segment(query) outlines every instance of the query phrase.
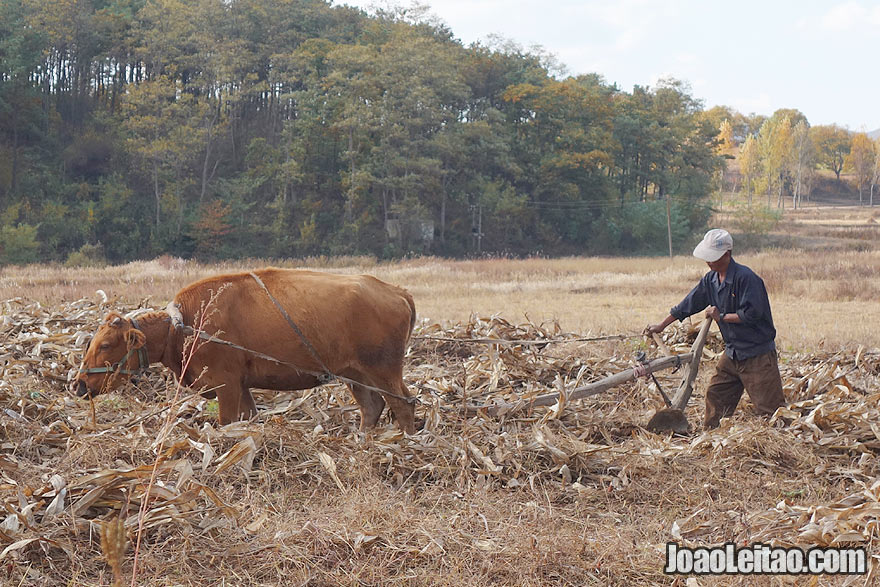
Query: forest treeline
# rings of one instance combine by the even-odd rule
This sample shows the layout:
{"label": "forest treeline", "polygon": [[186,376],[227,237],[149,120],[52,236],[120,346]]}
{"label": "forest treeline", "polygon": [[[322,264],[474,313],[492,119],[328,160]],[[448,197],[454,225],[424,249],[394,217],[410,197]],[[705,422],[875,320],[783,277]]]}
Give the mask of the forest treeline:
{"label": "forest treeline", "polygon": [[[691,234],[703,230],[730,151],[756,143],[766,120],[716,107],[706,111],[684,83],[671,79],[627,92],[595,75],[563,76],[550,56],[506,42],[463,46],[446,27],[415,9],[395,9],[370,15],[356,9],[313,0],[0,0],[0,261],[10,263],[104,259],[115,262],[165,255],[206,258],[368,254],[383,258],[422,253],[456,256],[484,253],[529,254],[652,253],[667,250],[667,206],[674,246],[685,247]],[[793,166],[787,161],[787,172],[754,168],[747,187],[770,194],[794,184]],[[772,118],[794,129],[803,117],[797,111],[782,111]]]}

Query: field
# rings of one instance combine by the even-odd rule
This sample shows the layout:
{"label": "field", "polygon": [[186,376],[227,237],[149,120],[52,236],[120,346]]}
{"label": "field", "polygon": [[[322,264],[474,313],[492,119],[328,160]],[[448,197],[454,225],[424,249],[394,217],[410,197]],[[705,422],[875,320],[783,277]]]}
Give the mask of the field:
{"label": "field", "polygon": [[[0,492],[6,513],[0,527],[0,584],[9,585],[541,585],[681,584],[687,579],[663,574],[666,542],[688,545],[856,546],[868,550],[869,576],[818,577],[814,583],[790,577],[690,577],[687,585],[873,584],[880,550],[880,465],[880,334],[876,328],[880,307],[880,229],[870,209],[808,209],[788,213],[773,235],[761,239],[737,238],[737,259],[762,275],[770,291],[788,407],[768,420],[751,415],[748,402],[717,431],[701,432],[703,385],[722,346],[714,326],[687,417],[697,429],[687,437],[659,436],[642,429],[661,402],[650,380],[641,379],[592,398],[493,416],[469,409],[576,387],[633,366],[636,352],[659,353],[640,334],[646,324],[660,321],[707,269],[692,257],[443,260],[425,257],[389,264],[361,258],[289,260],[278,264],[341,272],[366,272],[411,290],[420,314],[405,372],[426,428],[406,438],[385,415],[376,431],[361,435],[352,398],[339,383],[295,393],[257,393],[261,414],[253,421],[217,427],[215,403],[182,389],[159,367],[127,391],[82,401],[64,391],[67,374],[79,364],[83,341],[109,309],[162,308],[178,288],[205,275],[263,264],[260,260],[210,266],[169,258],[105,268],[7,267],[0,270],[0,427]],[[696,325],[669,327],[665,342],[678,353],[689,350]],[[667,371],[657,375],[666,390],[676,387],[680,374]],[[489,337],[522,344],[466,342]]]}

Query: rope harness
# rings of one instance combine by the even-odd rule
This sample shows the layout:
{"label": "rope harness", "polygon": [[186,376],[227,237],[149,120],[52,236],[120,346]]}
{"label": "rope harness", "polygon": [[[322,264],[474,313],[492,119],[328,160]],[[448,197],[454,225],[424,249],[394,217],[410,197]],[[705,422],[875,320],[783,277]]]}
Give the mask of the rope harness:
{"label": "rope harness", "polygon": [[[417,397],[407,397],[333,373],[322,360],[318,352],[281,304],[271,293],[263,281],[253,272],[248,273],[266,294],[298,337],[311,356],[321,368],[322,372],[305,369],[300,366],[242,346],[184,324],[178,306],[172,301],[168,306],[169,320],[174,328],[188,334],[196,335],[200,339],[210,343],[219,344],[245,352],[257,358],[288,367],[300,373],[315,376],[321,385],[337,380],[353,385],[357,385],[385,396],[392,397],[410,404],[421,403]],[[88,368],[79,367],[79,374],[113,373],[131,375],[137,375],[147,370],[150,365],[144,345],[136,349],[131,349],[117,362],[100,367]],[[467,343],[529,345],[543,345],[552,343],[594,341],[635,338],[640,335],[629,335],[624,334],[570,339],[509,340],[488,338],[460,339],[444,337],[418,336],[413,339]],[[668,406],[669,401],[653,374],[648,370],[643,357],[633,371],[639,377],[651,376]],[[135,369],[125,368],[133,353],[137,355],[138,365]],[[132,327],[140,331],[140,327],[135,319],[131,318]]]}
{"label": "rope harness", "polygon": [[[134,348],[129,349],[125,355],[116,363],[106,364],[102,367],[95,367],[86,369],[81,366],[79,370],[79,374],[111,373],[131,375],[136,375],[146,371],[150,364],[147,355],[145,345],[136,349]],[[136,353],[138,361],[138,367],[133,370],[124,368],[127,364],[131,356]],[[135,319],[131,317],[130,321],[133,328],[140,331],[139,325]]]}
{"label": "rope harness", "polygon": [[634,338],[640,338],[642,334],[616,334],[611,335],[592,337],[586,337],[547,339],[509,339],[487,338],[461,338],[434,336],[425,335],[411,337],[415,340],[438,341],[445,342],[484,344],[499,344],[516,346],[547,345],[557,343],[590,342],[594,342],[612,340],[624,340]]}
{"label": "rope harness", "polygon": [[249,272],[249,274],[263,290],[298,336],[311,355],[321,367],[323,371],[319,378],[325,378],[328,383],[335,377],[326,366],[320,357],[317,351],[305,336],[277,299],[271,294],[266,286],[260,278],[254,272]]}

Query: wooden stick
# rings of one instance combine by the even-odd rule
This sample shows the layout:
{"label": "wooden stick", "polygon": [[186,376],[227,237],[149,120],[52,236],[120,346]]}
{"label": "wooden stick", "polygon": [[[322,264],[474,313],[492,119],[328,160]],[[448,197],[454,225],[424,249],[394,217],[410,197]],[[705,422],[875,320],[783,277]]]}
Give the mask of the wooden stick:
{"label": "wooden stick", "polygon": [[651,332],[652,336],[660,351],[664,356],[668,356],[672,355],[672,354],[664,342],[661,336],[655,332]]}
{"label": "wooden stick", "polygon": [[691,350],[692,359],[687,367],[681,383],[672,403],[672,409],[684,410],[688,402],[693,390],[693,384],[697,374],[699,367],[703,349],[712,319],[706,316]]}
{"label": "wooden stick", "polygon": [[[489,415],[494,416],[501,412],[508,414],[535,407],[553,405],[559,400],[558,392],[541,395],[523,403],[505,403],[488,406],[468,405],[466,412],[472,414],[485,409]],[[581,387],[576,388],[568,392],[568,401],[580,399],[605,392],[609,389],[627,382],[637,377],[633,368],[626,370]],[[691,363],[693,359],[693,353],[687,353],[655,359],[648,363],[648,369],[653,372]]]}

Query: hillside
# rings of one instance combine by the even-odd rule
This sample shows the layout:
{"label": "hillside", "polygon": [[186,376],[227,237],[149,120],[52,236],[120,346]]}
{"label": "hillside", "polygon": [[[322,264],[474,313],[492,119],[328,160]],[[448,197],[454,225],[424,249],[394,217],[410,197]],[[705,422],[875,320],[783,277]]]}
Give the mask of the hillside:
{"label": "hillside", "polygon": [[[416,22],[393,10],[374,16],[323,0],[174,3],[157,19],[153,5],[119,14],[111,35],[95,45],[108,16],[93,4],[0,3],[0,20],[14,33],[7,44],[21,53],[8,60],[0,48],[0,80],[16,78],[25,85],[0,100],[0,265],[102,258],[114,264],[166,254],[202,260],[364,254],[389,259],[418,253],[455,257],[484,253],[531,254],[633,253],[646,246],[662,248],[663,230],[645,230],[658,208],[621,211],[620,198],[640,203],[649,185],[660,194],[675,188],[684,196],[672,212],[683,233],[704,219],[694,207],[711,192],[708,187],[720,161],[711,146],[716,129],[699,121],[698,101],[685,85],[663,81],[647,90],[629,93],[595,75],[557,79],[538,55],[499,47],[463,46],[444,28]],[[29,24],[77,22],[69,28]]]}

